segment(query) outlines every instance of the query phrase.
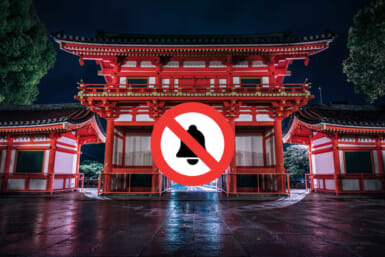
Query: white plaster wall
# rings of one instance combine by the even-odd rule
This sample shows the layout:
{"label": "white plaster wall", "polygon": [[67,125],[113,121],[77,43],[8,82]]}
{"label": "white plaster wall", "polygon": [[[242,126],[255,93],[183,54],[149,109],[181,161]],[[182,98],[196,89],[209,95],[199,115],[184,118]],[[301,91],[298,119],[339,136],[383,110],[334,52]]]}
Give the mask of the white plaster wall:
{"label": "white plaster wall", "polygon": [[170,61],[165,65],[162,67],[167,68],[179,67],[179,61]]}
{"label": "white plaster wall", "polygon": [[120,77],[119,80],[120,87],[124,88],[125,86],[126,88],[127,78],[125,77]]}
{"label": "white plaster wall", "polygon": [[248,61],[246,60],[247,61],[243,61],[239,62],[232,67],[248,67]]}
{"label": "white plaster wall", "polygon": [[26,179],[15,179],[11,178],[13,179],[8,179],[8,188],[6,189],[11,190],[24,190],[25,180]]}
{"label": "white plaster wall", "polygon": [[15,165],[16,150],[12,150],[11,153],[11,157],[10,164],[9,173],[14,173]]}
{"label": "white plaster wall", "polygon": [[114,138],[113,155],[113,164],[118,165],[122,165],[122,161],[123,147],[123,139],[120,138],[116,136]]}
{"label": "white plaster wall", "polygon": [[132,115],[130,114],[122,114],[117,118],[113,120],[115,121],[132,121]]}
{"label": "white plaster wall", "polygon": [[69,179],[66,179],[65,186],[65,188],[74,188],[75,186],[75,179],[73,178]]}
{"label": "white plaster wall", "polygon": [[221,61],[210,61],[209,63],[209,67],[212,68],[225,68],[226,66],[227,65],[223,65]]}
{"label": "white plaster wall", "polygon": [[205,61],[184,61],[183,63],[183,67],[188,68],[204,68],[205,66]]}
{"label": "white plaster wall", "polygon": [[140,67],[145,68],[153,68],[157,66],[153,65],[151,61],[141,61],[140,63]]}
{"label": "white plaster wall", "polygon": [[76,141],[75,139],[70,138],[62,136],[63,137],[58,138],[57,141],[60,142],[67,144],[73,145],[75,147],[77,146]]}
{"label": "white plaster wall", "polygon": [[0,173],[3,173],[4,171],[5,166],[6,152],[7,152],[5,149],[1,151],[1,155],[0,166]]}
{"label": "white plaster wall", "polygon": [[316,174],[334,174],[335,169],[334,164],[333,157],[333,153],[331,152],[326,152],[328,153],[315,154],[314,157],[315,164],[317,168]]}
{"label": "white plaster wall", "polygon": [[237,121],[252,121],[252,115],[250,114],[240,114],[238,118],[234,120]]}
{"label": "white plaster wall", "polygon": [[379,168],[378,161],[377,150],[373,150],[372,152],[374,168],[375,174],[379,174]]}
{"label": "white plaster wall", "polygon": [[333,146],[330,144],[327,145],[319,147],[315,147],[315,146],[312,147],[312,151],[318,151],[319,150],[331,148]]}
{"label": "white plaster wall", "polygon": [[47,179],[30,179],[29,184],[29,190],[46,190],[47,188],[46,189],[47,183]]}
{"label": "white plaster wall", "polygon": [[256,117],[256,121],[262,121],[260,122],[267,121],[273,121],[275,120],[271,118],[269,114],[257,114]]}
{"label": "white plaster wall", "polygon": [[346,174],[345,164],[344,159],[344,152],[341,150],[337,151],[339,152],[339,156],[340,166],[341,174]]}
{"label": "white plaster wall", "polygon": [[252,61],[252,67],[266,67],[269,65],[264,64],[263,61],[259,60],[256,60]]}
{"label": "white plaster wall", "polygon": [[61,178],[55,178],[53,184],[53,189],[63,189],[63,180],[65,179]]}
{"label": "white plaster wall", "polygon": [[137,63],[136,61],[126,61],[125,64],[124,64],[120,67],[136,67]]}
{"label": "white plaster wall", "polygon": [[267,76],[263,76],[262,79],[262,84],[269,84],[269,77]]}
{"label": "white plaster wall", "polygon": [[385,167],[385,151],[382,151],[383,167]]}
{"label": "white plaster wall", "polygon": [[313,179],[314,187],[314,188],[323,189],[323,185],[322,180],[317,179]]}
{"label": "white plaster wall", "polygon": [[47,174],[48,170],[48,166],[50,153],[50,150],[45,150],[44,158],[46,159],[44,159],[43,172],[45,174]]}
{"label": "white plaster wall", "polygon": [[364,190],[367,191],[380,191],[381,189],[381,181],[377,179],[365,179],[363,180]]}
{"label": "white plaster wall", "polygon": [[57,151],[55,155],[55,162],[54,169],[54,173],[65,174],[72,174],[75,169],[76,171],[76,154],[74,154],[59,152]]}
{"label": "white plaster wall", "polygon": [[311,155],[312,165],[312,174],[317,174],[317,168],[315,160],[315,155],[313,154]]}
{"label": "white plaster wall", "polygon": [[236,139],[236,162],[237,166],[264,166],[263,159],[263,137],[261,133],[256,135],[237,135],[235,141]]}
{"label": "white plaster wall", "polygon": [[151,136],[143,134],[130,134],[126,136],[125,164],[128,166],[152,166],[151,145]]}
{"label": "white plaster wall", "polygon": [[335,190],[335,183],[334,179],[325,179],[325,189],[331,190]]}
{"label": "white plaster wall", "polygon": [[148,114],[139,114],[137,115],[136,116],[136,121],[154,121],[153,117],[152,119]]}
{"label": "white plaster wall", "polygon": [[313,140],[312,145],[313,147],[319,145],[332,142],[333,141],[329,138],[327,137],[323,137],[318,139]]}
{"label": "white plaster wall", "polygon": [[345,191],[359,191],[359,180],[357,179],[342,179],[342,190]]}
{"label": "white plaster wall", "polygon": [[266,140],[266,161],[267,161],[266,165],[269,166],[275,165],[275,148],[274,137],[271,137]]}

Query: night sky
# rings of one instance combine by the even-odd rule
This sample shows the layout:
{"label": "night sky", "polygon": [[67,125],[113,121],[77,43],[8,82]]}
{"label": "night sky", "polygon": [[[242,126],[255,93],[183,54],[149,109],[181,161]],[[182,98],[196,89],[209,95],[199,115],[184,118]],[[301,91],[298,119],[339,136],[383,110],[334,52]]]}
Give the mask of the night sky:
{"label": "night sky", "polygon": [[[138,1],[124,0],[69,0],[63,1],[41,0],[35,0],[35,5],[40,18],[45,25],[49,33],[62,32],[69,34],[83,36],[94,36],[96,30],[104,30],[108,32],[164,34],[220,34],[263,33],[282,32],[290,29],[295,35],[310,35],[321,34],[327,29],[337,34],[336,40],[330,44],[330,48],[311,57],[309,65],[304,67],[303,61],[295,61],[290,67],[293,75],[284,82],[302,82],[307,78],[312,84],[311,93],[316,96],[311,102],[320,102],[318,86],[322,88],[323,103],[330,103],[334,101],[344,101],[350,104],[366,104],[361,96],[354,93],[352,84],[346,82],[346,77],[342,72],[342,60],[347,59],[348,53],[346,46],[348,30],[357,11],[369,3],[369,0],[334,0],[312,1],[307,0],[295,1],[280,0],[268,1],[193,0],[189,1],[175,0],[142,0]],[[59,50],[58,45],[54,43],[57,50],[57,59],[55,65],[41,81],[39,86],[40,92],[36,103],[68,103],[77,101],[73,98],[77,93],[77,83],[81,79],[88,83],[103,83],[104,79],[96,75],[98,68],[94,61],[86,61],[83,67],[79,65],[78,57]],[[101,155],[104,144],[97,147],[83,149],[83,158],[102,159]],[[385,98],[383,97],[375,103],[380,104],[385,104]]]}

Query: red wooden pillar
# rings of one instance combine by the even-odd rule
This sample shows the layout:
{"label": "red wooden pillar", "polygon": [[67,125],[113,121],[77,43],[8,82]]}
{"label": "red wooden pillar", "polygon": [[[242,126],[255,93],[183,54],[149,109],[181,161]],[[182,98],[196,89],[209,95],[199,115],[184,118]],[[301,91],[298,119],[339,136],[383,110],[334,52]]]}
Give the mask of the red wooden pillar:
{"label": "red wooden pillar", "polygon": [[[234,141],[234,152],[233,157],[230,164],[230,185],[231,187],[230,191],[233,193],[237,193],[237,177],[236,156],[236,145]],[[233,118],[230,118],[229,123],[233,131],[234,135],[234,140],[235,138],[235,122]]]}
{"label": "red wooden pillar", "polygon": [[378,169],[380,177],[382,187],[381,191],[385,191],[385,182],[384,173],[385,175],[384,166],[384,162],[382,152],[382,142],[383,138],[380,136],[376,138],[377,157],[378,163]]}
{"label": "red wooden pillar", "polygon": [[78,137],[77,143],[78,145],[77,154],[76,171],[75,185],[75,189],[78,189],[79,185],[79,178],[80,180],[79,171],[80,160],[81,150],[81,146],[79,142],[80,141]]}
{"label": "red wooden pillar", "polygon": [[12,152],[13,140],[14,140],[11,136],[7,136],[7,148],[6,153],[4,170],[4,174],[2,182],[2,192],[6,192],[8,187],[8,176],[10,172],[10,168]]}
{"label": "red wooden pillar", "polygon": [[48,175],[47,188],[48,192],[49,192],[52,194],[54,190],[53,186],[54,184],[54,169],[56,154],[57,145],[56,147],[57,139],[57,137],[53,135],[52,135],[50,140],[51,148],[50,146],[49,156],[47,173]]}
{"label": "red wooden pillar", "polygon": [[310,135],[309,137],[308,151],[309,161],[309,171],[310,175],[309,178],[310,182],[311,190],[314,190],[313,184],[314,186],[313,180],[313,176],[312,178],[313,173],[313,169],[312,154],[312,139]]}
{"label": "red wooden pillar", "polygon": [[[112,118],[108,118],[107,121],[106,137],[105,150],[105,156],[103,173],[106,174],[111,174],[112,172],[112,158],[113,152],[114,132],[114,121]],[[111,176],[109,175],[104,176],[103,192],[107,192],[106,193],[110,192],[111,188]]]}
{"label": "red wooden pillar", "polygon": [[338,137],[336,133],[332,138],[332,146],[334,165],[335,169],[334,171],[334,175],[335,187],[336,195],[338,195],[341,190],[341,175],[340,160],[338,150]]}
{"label": "red wooden pillar", "polygon": [[[284,165],[283,151],[282,132],[282,127],[281,123],[282,119],[280,118],[275,118],[274,125],[274,135],[275,149],[276,173],[280,173],[281,174],[285,172]],[[285,192],[285,187],[286,187],[284,182],[285,180],[284,175],[277,175],[277,190],[280,192]]]}

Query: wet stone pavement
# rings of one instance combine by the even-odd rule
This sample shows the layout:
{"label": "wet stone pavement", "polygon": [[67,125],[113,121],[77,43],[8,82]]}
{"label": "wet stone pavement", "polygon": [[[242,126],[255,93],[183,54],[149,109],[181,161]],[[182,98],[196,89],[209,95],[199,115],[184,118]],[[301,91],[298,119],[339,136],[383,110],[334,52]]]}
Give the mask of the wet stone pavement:
{"label": "wet stone pavement", "polygon": [[101,200],[89,199],[78,192],[56,194],[51,198],[47,196],[0,196],[0,256],[312,256],[385,256],[385,196],[340,196],[312,193],[306,196],[302,201],[286,207],[270,202],[239,200],[225,201],[217,199],[215,193],[193,193],[186,198],[176,195],[165,200]]}

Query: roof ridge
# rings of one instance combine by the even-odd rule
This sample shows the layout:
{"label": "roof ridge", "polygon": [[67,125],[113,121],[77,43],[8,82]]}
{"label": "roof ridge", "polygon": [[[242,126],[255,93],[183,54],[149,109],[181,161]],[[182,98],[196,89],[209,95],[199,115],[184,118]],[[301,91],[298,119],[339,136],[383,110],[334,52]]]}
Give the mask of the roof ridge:
{"label": "roof ridge", "polygon": [[0,105],[0,111],[27,111],[46,110],[65,109],[77,108],[88,109],[88,108],[84,106],[79,103],[65,103],[63,104],[42,104],[22,105]]}

